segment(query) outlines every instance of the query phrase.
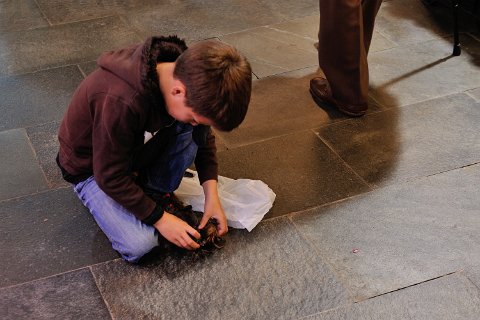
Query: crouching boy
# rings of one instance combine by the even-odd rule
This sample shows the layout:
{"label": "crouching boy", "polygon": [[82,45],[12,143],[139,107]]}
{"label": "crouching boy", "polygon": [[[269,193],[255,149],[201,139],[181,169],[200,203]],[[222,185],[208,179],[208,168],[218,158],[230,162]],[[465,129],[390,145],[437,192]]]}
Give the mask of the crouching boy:
{"label": "crouching boy", "polygon": [[88,76],[77,89],[65,114],[59,130],[60,147],[57,162],[65,179],[74,184],[74,190],[115,248],[126,261],[136,262],[158,244],[160,235],[181,248],[192,250],[198,249],[200,234],[184,221],[165,211],[171,193],[177,189],[187,168],[194,162],[205,194],[205,207],[199,230],[212,218],[217,221],[219,236],[228,231],[225,214],[220,203],[217,190],[217,166],[215,139],[210,127],[223,131],[229,131],[237,127],[245,117],[250,99],[251,87],[251,69],[247,60],[234,47],[218,41],[200,41],[187,48],[186,43],[175,36],[150,38],[141,44],[105,53],[96,60],[99,68]]}

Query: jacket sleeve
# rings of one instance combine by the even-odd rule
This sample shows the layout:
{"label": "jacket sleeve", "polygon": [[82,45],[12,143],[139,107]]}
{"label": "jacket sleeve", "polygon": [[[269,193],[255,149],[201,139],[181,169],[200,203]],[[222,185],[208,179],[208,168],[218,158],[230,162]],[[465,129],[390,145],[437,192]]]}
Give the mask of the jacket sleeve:
{"label": "jacket sleeve", "polygon": [[[198,126],[194,128],[194,135],[205,136],[203,137],[194,139],[198,145],[198,149],[197,154],[195,160],[195,166],[197,170],[199,176],[200,184],[208,180],[218,180],[218,162],[216,154],[217,150],[216,148],[215,137],[210,127],[208,126]],[[199,131],[198,134],[195,130]],[[200,132],[204,130],[204,133]]]}
{"label": "jacket sleeve", "polygon": [[105,94],[95,98],[91,103],[95,104],[91,109],[93,120],[92,136],[93,156],[93,171],[95,179],[100,188],[110,197],[130,211],[140,220],[144,220],[154,213],[156,206],[155,202],[144,194],[143,190],[135,183],[130,173],[131,164],[135,145],[135,139],[141,136],[139,119],[127,104],[118,98],[109,96]]}

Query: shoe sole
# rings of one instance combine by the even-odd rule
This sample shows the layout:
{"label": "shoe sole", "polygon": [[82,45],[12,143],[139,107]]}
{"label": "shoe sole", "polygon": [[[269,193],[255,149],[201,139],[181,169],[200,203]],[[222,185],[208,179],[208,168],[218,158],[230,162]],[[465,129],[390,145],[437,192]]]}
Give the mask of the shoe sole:
{"label": "shoe sole", "polygon": [[349,116],[354,117],[358,117],[362,116],[366,113],[366,109],[365,111],[353,112],[346,110],[340,106],[332,102],[328,102],[315,95],[311,88],[309,90],[311,95],[313,99],[318,105],[329,108],[335,107],[341,112]]}

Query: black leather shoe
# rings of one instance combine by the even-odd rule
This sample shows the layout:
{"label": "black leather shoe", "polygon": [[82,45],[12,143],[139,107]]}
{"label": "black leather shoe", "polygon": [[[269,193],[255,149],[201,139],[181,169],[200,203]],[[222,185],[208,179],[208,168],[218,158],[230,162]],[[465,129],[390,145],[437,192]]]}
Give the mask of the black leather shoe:
{"label": "black leather shoe", "polygon": [[344,105],[340,104],[333,98],[331,88],[326,78],[320,77],[316,77],[310,80],[310,92],[314,101],[321,107],[330,107],[334,106],[340,111],[345,114],[353,117],[357,117],[362,116],[366,113],[367,109],[367,105],[363,106],[356,106]]}

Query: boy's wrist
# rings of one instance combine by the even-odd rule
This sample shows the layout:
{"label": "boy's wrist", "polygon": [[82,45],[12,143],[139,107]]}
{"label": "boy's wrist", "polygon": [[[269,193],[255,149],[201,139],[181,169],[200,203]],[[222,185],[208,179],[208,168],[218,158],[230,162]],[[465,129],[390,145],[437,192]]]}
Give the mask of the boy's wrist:
{"label": "boy's wrist", "polygon": [[158,205],[156,205],[151,214],[147,217],[143,219],[142,218],[142,222],[148,225],[153,225],[161,219],[164,213],[164,211],[162,207]]}

